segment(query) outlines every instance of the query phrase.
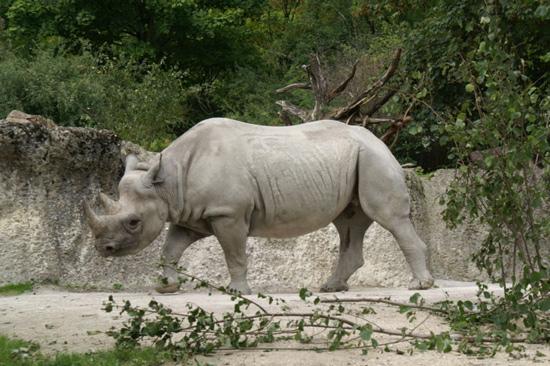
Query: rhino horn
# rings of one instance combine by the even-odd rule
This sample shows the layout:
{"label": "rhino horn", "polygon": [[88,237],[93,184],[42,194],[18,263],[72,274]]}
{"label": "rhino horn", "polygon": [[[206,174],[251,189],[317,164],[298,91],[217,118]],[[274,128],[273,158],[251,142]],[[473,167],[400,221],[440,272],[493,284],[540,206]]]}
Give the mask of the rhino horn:
{"label": "rhino horn", "polygon": [[162,154],[160,154],[157,162],[152,165],[142,178],[142,181],[145,187],[152,187],[153,184],[162,183],[163,180],[158,177],[157,176],[160,169],[161,164],[162,160]]}
{"label": "rhino horn", "polygon": [[83,202],[83,206],[86,217],[87,217],[88,223],[94,234],[100,233],[104,228],[104,224],[102,218],[99,217],[94,213],[89,204],[85,199]]}
{"label": "rhino horn", "polygon": [[125,166],[125,174],[129,172],[130,171],[135,170],[138,163],[138,160],[136,156],[132,154],[131,154],[127,156]]}
{"label": "rhino horn", "polygon": [[100,192],[99,196],[101,204],[107,212],[111,214],[115,213],[118,209],[118,205],[116,201],[113,200],[105,194],[101,192]]}

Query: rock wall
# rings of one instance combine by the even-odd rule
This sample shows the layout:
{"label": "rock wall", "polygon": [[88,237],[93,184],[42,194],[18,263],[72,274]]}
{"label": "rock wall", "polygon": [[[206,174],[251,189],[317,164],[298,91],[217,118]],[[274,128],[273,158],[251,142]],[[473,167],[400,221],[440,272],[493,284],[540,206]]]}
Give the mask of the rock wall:
{"label": "rock wall", "polygon": [[[145,160],[153,155],[136,146],[122,141],[110,131],[78,128],[64,128],[39,124],[28,124],[0,121],[0,285],[31,280],[48,281],[75,288],[108,289],[117,283],[128,289],[141,289],[155,286],[159,272],[158,263],[164,233],[149,247],[137,255],[121,258],[101,258],[95,253],[90,232],[85,222],[81,208],[83,198],[95,201],[99,190],[116,197],[116,185],[123,173],[123,157],[130,151],[138,153]],[[250,285],[257,291],[290,291],[304,286],[317,289],[329,275],[336,262],[338,251],[337,231],[331,226],[298,238],[281,240],[250,238],[248,244]],[[412,198],[412,217],[420,236],[425,240],[431,250],[430,265],[436,278],[460,280],[479,279],[483,277],[468,260],[471,253],[484,236],[484,230],[474,225],[466,225],[451,231],[446,228],[440,216],[442,208],[438,203],[454,173],[450,170],[440,170],[432,176],[416,176],[412,171],[408,173],[408,182]],[[406,285],[410,276],[405,260],[392,236],[378,225],[374,223],[366,234],[364,242],[365,265],[349,280],[352,287],[380,286],[385,287]],[[186,251],[180,263],[189,272],[220,284],[226,284],[228,276],[221,249],[215,238],[211,237],[198,242]]]}

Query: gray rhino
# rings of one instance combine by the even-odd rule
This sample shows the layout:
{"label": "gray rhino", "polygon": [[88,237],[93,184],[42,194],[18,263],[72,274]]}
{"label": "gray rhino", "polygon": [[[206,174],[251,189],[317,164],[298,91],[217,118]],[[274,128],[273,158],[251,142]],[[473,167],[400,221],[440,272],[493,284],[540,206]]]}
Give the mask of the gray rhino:
{"label": "gray rhino", "polygon": [[223,118],[203,120],[173,142],[150,165],[139,163],[134,155],[127,156],[125,172],[118,186],[120,198],[117,202],[100,193],[107,215],[96,215],[85,201],[84,209],[94,236],[96,249],[102,256],[121,256],[135,253],[150,244],[164,228],[166,220],[171,222],[162,254],[167,285],[156,289],[160,292],[173,292],[178,290],[177,274],[173,267],[187,247],[201,238],[214,235],[222,246],[231,279],[229,287],[247,294],[251,292],[247,282],[246,240],[248,236],[279,238],[298,236],[320,229],[332,222],[339,233],[340,243],[337,267],[320,291],[329,292],[348,290],[347,279],[364,264],[362,250],[364,234],[371,223],[376,221],[394,235],[413,273],[409,289],[426,289],[434,284],[426,263],[427,247],[416,233],[410,220],[409,196],[401,167],[384,143],[364,128],[329,120],[316,121],[295,126],[281,127],[260,126]]}

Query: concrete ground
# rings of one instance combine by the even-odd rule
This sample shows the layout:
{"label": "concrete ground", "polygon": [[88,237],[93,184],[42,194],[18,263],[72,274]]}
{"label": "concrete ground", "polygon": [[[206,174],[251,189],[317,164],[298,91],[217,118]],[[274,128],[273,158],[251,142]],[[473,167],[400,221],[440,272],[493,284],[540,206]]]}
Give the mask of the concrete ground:
{"label": "concrete ground", "polygon": [[[107,313],[100,309],[111,293],[105,292],[70,292],[63,289],[43,287],[31,293],[9,297],[0,297],[0,334],[37,342],[44,353],[67,352],[86,352],[107,349],[113,346],[113,340],[104,333],[111,328],[119,326],[126,318],[115,312]],[[498,353],[494,358],[480,359],[453,352],[442,354],[434,351],[422,352],[415,350],[412,355],[406,355],[411,346],[406,342],[392,345],[392,349],[401,352],[385,352],[381,349],[372,350],[366,355],[362,355],[360,350],[340,350],[332,352],[320,352],[303,350],[309,346],[289,341],[275,344],[280,349],[275,351],[258,350],[222,350],[212,356],[200,357],[199,361],[217,365],[401,365],[518,365],[550,364],[550,349],[541,345],[526,345],[526,357],[516,360],[503,353]],[[132,304],[145,306],[153,298],[176,311],[184,308],[187,303],[192,303],[219,314],[233,310],[233,304],[228,295],[200,293],[182,293],[162,295],[152,292],[134,293],[118,292],[113,294],[116,301],[130,300]],[[369,320],[387,329],[399,330],[403,327],[419,327],[415,330],[421,333],[438,332],[448,329],[441,319],[418,311],[416,322],[411,323],[393,307],[379,304],[369,304],[377,312],[367,316]],[[450,299],[471,299],[475,297],[477,287],[471,283],[447,281],[437,281],[438,288],[421,291],[423,298],[429,303]],[[370,288],[341,293],[319,295],[322,299],[338,297],[343,299],[358,298],[390,298],[394,301],[406,302],[414,292],[404,289],[390,289]],[[312,306],[302,302],[296,294],[277,294],[273,297],[283,298],[294,312],[311,311]],[[389,336],[374,335],[380,343],[392,340]],[[356,309],[367,304],[354,304],[346,307]],[[321,336],[313,342],[324,342]],[[499,291],[497,287],[492,287],[492,291]]]}

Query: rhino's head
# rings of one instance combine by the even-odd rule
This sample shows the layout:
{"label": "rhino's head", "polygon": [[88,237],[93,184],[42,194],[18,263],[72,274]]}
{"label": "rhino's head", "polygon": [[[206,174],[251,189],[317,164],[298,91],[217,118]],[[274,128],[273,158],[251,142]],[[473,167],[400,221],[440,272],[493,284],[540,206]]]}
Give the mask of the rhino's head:
{"label": "rhino's head", "polygon": [[126,167],[124,175],[119,184],[119,201],[114,201],[104,194],[100,192],[100,200],[106,212],[106,215],[98,215],[92,211],[88,203],[84,200],[84,209],[88,222],[96,240],[94,245],[102,256],[121,256],[136,253],[151,243],[159,234],[163,228],[168,216],[168,206],[159,196],[157,186],[162,182],[157,176],[160,169],[161,157],[150,167],[143,163],[138,163],[136,156],[130,155],[126,160]]}

